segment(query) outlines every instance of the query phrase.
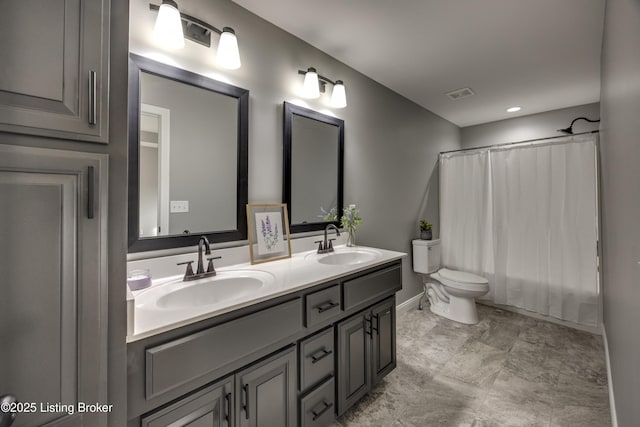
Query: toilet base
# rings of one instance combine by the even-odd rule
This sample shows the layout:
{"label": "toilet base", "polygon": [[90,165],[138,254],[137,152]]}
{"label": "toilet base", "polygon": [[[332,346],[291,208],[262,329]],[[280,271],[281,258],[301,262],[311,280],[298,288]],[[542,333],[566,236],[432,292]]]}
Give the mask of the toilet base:
{"label": "toilet base", "polygon": [[475,299],[471,298],[460,298],[449,295],[449,302],[437,301],[430,303],[430,311],[435,314],[460,323],[472,325],[478,323],[479,321],[475,304]]}

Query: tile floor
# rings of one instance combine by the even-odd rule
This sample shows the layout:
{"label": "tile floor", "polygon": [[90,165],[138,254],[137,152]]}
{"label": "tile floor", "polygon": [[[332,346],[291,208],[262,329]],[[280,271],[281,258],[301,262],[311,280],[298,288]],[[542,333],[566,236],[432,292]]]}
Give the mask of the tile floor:
{"label": "tile floor", "polygon": [[517,314],[478,304],[480,324],[469,326],[456,323],[432,314],[427,307],[424,311],[412,310],[397,317],[397,367],[366,397],[335,422],[332,427],[373,426],[474,426],[555,426],[602,427],[611,426],[605,360],[602,337]]}

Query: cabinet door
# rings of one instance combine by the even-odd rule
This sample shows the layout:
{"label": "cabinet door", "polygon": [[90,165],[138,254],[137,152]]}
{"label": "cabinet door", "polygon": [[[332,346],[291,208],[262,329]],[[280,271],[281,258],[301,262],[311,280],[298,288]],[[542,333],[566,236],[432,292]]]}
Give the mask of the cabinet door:
{"label": "cabinet door", "polygon": [[0,394],[14,394],[20,402],[45,403],[45,411],[19,413],[13,426],[29,426],[46,424],[107,426],[107,413],[98,413],[48,410],[46,403],[74,405],[78,402],[107,404],[106,384],[107,312],[106,249],[106,212],[107,156],[102,155],[43,149],[0,145],[0,338]]}
{"label": "cabinet door", "polygon": [[338,324],[338,367],[337,371],[338,385],[338,415],[342,414],[370,390],[371,382],[370,347],[371,321],[368,311],[358,314]]}
{"label": "cabinet door", "polygon": [[270,426],[287,427],[295,427],[297,410],[296,381],[296,356],[295,347],[291,347],[266,360],[244,370],[236,375],[236,389],[238,397],[238,425],[242,427]]}
{"label": "cabinet door", "polygon": [[0,56],[2,63],[0,67],[0,130],[10,132],[107,143],[108,97],[109,0],[21,0],[1,2],[0,19]]}
{"label": "cabinet door", "polygon": [[233,389],[234,385],[232,379],[228,378],[208,387],[169,406],[149,416],[142,418],[141,427],[230,427],[234,425],[233,414],[234,398]]}
{"label": "cabinet door", "polygon": [[373,384],[375,384],[396,367],[395,323],[395,302],[393,297],[377,305],[372,308],[372,327],[373,331],[372,336],[372,366]]}

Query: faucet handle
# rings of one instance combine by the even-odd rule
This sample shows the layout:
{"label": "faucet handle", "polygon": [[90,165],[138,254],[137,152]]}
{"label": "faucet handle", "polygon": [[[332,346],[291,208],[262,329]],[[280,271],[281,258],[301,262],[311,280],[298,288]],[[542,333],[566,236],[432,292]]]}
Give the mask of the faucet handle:
{"label": "faucet handle", "polygon": [[213,257],[207,258],[208,264],[207,271],[205,272],[210,273],[212,272],[215,273],[215,268],[213,262],[213,260],[223,258],[220,256],[215,256],[217,257]]}
{"label": "faucet handle", "polygon": [[336,240],[335,238],[331,238],[330,240],[329,238],[328,247],[326,248],[328,251],[332,251],[334,250],[333,245],[333,243],[332,242]]}
{"label": "faucet handle", "polygon": [[187,265],[184,277],[183,281],[184,280],[185,280],[193,276],[194,276],[193,268],[192,267],[192,263],[195,261],[184,261],[186,262],[177,263],[177,265]]}
{"label": "faucet handle", "polygon": [[321,240],[313,242],[319,244],[318,249],[318,253],[319,253],[324,250],[323,243],[323,241]]}

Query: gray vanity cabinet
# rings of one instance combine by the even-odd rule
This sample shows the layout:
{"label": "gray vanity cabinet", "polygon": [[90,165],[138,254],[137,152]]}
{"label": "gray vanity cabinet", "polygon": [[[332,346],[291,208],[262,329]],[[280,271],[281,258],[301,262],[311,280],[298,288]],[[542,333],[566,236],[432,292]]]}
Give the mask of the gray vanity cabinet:
{"label": "gray vanity cabinet", "polygon": [[235,399],[233,378],[227,378],[169,406],[142,419],[141,427],[234,427],[234,405]]}
{"label": "gray vanity cabinet", "polygon": [[236,374],[236,389],[240,400],[238,407],[238,426],[243,427],[269,426],[292,427],[296,426],[296,386],[297,380],[296,347],[290,347],[289,349],[277,354],[273,357],[255,365],[251,366]]}
{"label": "gray vanity cabinet", "polygon": [[368,393],[379,380],[395,368],[396,363],[395,346],[395,298],[392,297],[339,323],[336,328],[338,345],[337,364],[338,415],[341,415],[355,403]]}
{"label": "gray vanity cabinet", "polygon": [[385,301],[373,307],[371,311],[371,325],[372,329],[371,338],[371,351],[372,385],[374,386],[385,376],[396,367],[396,336],[395,302],[393,298]]}
{"label": "gray vanity cabinet", "polygon": [[[107,287],[106,252],[107,202],[106,198],[108,159],[106,155],[27,147],[0,145],[0,338],[0,395],[13,394],[21,402],[75,404],[79,402],[108,404],[105,377],[107,373]],[[49,425],[69,425],[106,426],[108,413],[39,411],[18,413],[14,426]]]}
{"label": "gray vanity cabinet", "polygon": [[[323,283],[171,331],[130,343],[128,347],[129,357],[128,400],[129,427],[198,426],[228,426],[325,427],[371,390],[374,385],[395,367],[395,294],[402,286],[401,260],[393,261]],[[233,381],[232,392],[228,382]]]}
{"label": "gray vanity cabinet", "polygon": [[22,0],[2,2],[0,17],[0,54],[2,65],[0,71],[0,131],[106,143],[108,138],[109,38],[109,0]]}

